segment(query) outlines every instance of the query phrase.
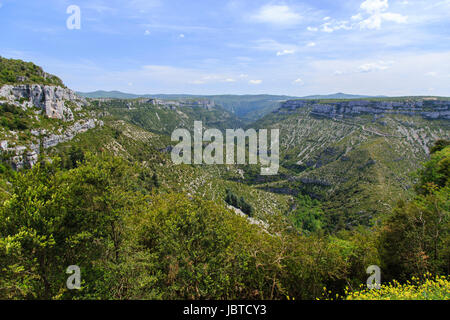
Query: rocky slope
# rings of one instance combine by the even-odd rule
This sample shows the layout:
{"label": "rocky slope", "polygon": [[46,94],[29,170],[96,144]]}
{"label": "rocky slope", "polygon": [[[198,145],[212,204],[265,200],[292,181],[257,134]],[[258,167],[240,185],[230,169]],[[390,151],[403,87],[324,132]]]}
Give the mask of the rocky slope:
{"label": "rocky slope", "polygon": [[[89,114],[84,108],[88,106],[88,102],[73,91],[65,87],[58,77],[45,73],[39,66],[29,63],[1,58],[0,63],[2,77],[0,83],[0,105],[2,112],[2,124],[0,128],[0,147],[2,158],[10,163],[14,169],[33,166],[38,160],[39,155],[42,151],[73,139],[77,134],[85,132],[103,123],[97,120],[93,114]],[[28,83],[26,82],[38,81],[43,83]]]}
{"label": "rocky slope", "polygon": [[66,106],[67,102],[72,102],[75,106],[75,111],[80,111],[83,106],[88,105],[85,99],[77,96],[72,90],[56,86],[38,85],[40,84],[25,85],[19,84],[21,85],[5,85],[0,88],[0,103],[10,103],[25,110],[34,107],[40,109],[47,117],[67,121],[73,121],[74,118],[73,113],[70,107]]}
{"label": "rocky slope", "polygon": [[103,99],[89,99],[93,107],[101,112],[107,113],[119,119],[128,121],[149,131],[170,136],[175,129],[180,128],[184,128],[193,129],[194,121],[202,121],[205,126],[222,129],[241,127],[242,123],[237,117],[223,108],[215,104],[213,101],[205,99],[185,99],[173,100],[151,99]]}
{"label": "rocky slope", "polygon": [[276,111],[254,124],[258,128],[280,128],[281,172],[285,172],[279,180],[260,184],[259,187],[276,192],[292,194],[304,193],[321,200],[330,219],[330,223],[346,227],[361,224],[366,224],[383,213],[388,212],[397,199],[407,197],[415,180],[411,175],[429,156],[429,149],[436,139],[450,139],[449,101],[444,99],[433,99],[427,98],[405,99],[373,99],[349,101],[299,100],[287,101]]}
{"label": "rocky slope", "polygon": [[383,115],[384,114],[399,114],[411,116],[415,116],[419,115],[426,119],[445,119],[450,120],[450,100],[441,100],[437,98],[431,98],[427,99],[407,99],[399,101],[397,100],[382,99],[366,100],[342,101],[331,102],[324,100],[291,100],[282,104],[280,109],[273,113],[290,113],[300,108],[311,107],[313,114],[330,117],[338,117],[342,118],[348,116],[353,116],[365,114]]}

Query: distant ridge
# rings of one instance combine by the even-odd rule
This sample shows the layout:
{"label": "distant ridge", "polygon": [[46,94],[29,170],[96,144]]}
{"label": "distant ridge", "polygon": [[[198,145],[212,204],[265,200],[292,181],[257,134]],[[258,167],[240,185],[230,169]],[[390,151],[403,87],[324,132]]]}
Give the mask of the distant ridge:
{"label": "distant ridge", "polygon": [[83,97],[88,98],[106,98],[125,99],[132,99],[141,97],[141,95],[126,93],[125,93],[118,91],[104,91],[100,90],[98,91],[90,92],[86,93],[82,92],[77,92],[77,94]]}
{"label": "distant ridge", "polygon": [[262,94],[256,95],[235,95],[231,94],[215,95],[202,95],[180,94],[138,94],[126,93],[119,91],[109,91],[99,90],[92,92],[77,92],[77,94],[86,98],[108,98],[125,99],[148,98],[173,99],[194,98],[208,98],[210,99],[228,97],[241,98],[244,100],[253,97],[258,97],[263,99],[274,100],[301,99],[355,99],[379,97],[387,97],[385,96],[354,95],[350,94],[340,93],[325,95],[312,95],[303,97],[279,95]]}
{"label": "distant ridge", "polygon": [[266,94],[254,95],[200,95],[178,94],[145,94],[141,95],[137,94],[124,93],[119,91],[97,91],[88,93],[78,92],[79,95],[88,98],[105,98],[126,99],[151,98],[175,100],[180,99],[206,99],[214,101],[215,104],[223,107],[237,116],[242,120],[247,121],[254,121],[279,108],[281,103],[288,100],[307,99],[347,99],[374,98],[374,97],[362,95],[353,95],[341,93],[326,95],[313,95],[305,97],[301,97],[278,95],[270,95]]}
{"label": "distant ridge", "polygon": [[337,94],[321,95],[312,95],[304,97],[301,98],[304,99],[353,99],[372,98],[383,98],[387,96],[376,96],[360,95],[356,95],[341,93],[335,93]]}

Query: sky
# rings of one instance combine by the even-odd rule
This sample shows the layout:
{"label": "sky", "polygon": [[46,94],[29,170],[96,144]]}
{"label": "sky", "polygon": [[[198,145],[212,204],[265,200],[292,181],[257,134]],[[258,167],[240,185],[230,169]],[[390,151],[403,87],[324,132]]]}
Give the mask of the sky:
{"label": "sky", "polygon": [[[210,0],[18,0],[0,0],[0,56],[31,61],[63,79],[66,85],[77,91],[114,90],[142,94],[172,93],[185,94],[279,94],[297,96],[342,92],[356,94],[400,96],[413,95],[431,95],[450,96],[450,0],[306,0],[302,1]],[[80,8],[80,28],[68,28],[68,18],[73,26],[72,11],[67,11],[71,5]]]}

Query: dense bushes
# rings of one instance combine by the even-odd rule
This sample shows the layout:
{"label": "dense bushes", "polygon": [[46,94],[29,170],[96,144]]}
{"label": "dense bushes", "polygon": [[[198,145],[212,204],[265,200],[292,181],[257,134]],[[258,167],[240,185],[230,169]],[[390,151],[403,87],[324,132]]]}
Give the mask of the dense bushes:
{"label": "dense bushes", "polygon": [[61,171],[56,160],[51,164],[41,163],[31,170],[18,174],[13,182],[14,188],[10,199],[4,202],[0,210],[0,296],[4,298],[41,298],[70,297],[69,293],[64,290],[65,270],[69,265],[77,264],[82,268],[87,292],[91,291],[91,282],[101,275],[102,263],[117,261],[121,238],[123,220],[129,211],[135,212],[133,193],[128,191],[130,170],[120,159],[99,159],[93,158],[88,163],[70,171]]}
{"label": "dense bushes", "polygon": [[29,129],[30,125],[30,121],[28,116],[23,110],[18,107],[8,104],[0,104],[0,126],[4,127],[10,130],[24,130]]}
{"label": "dense bushes", "polygon": [[295,210],[291,214],[291,218],[295,226],[301,230],[308,232],[317,232],[322,229],[324,217],[324,214],[321,208],[321,204],[318,200],[312,199],[307,195],[300,194],[297,198]]}
{"label": "dense bushes", "polygon": [[[345,287],[352,292],[367,280],[366,268],[370,265],[381,265],[383,281],[394,279],[406,281],[413,275],[429,272],[447,275],[449,271],[449,199],[447,162],[450,146],[435,152],[420,174],[419,192],[413,201],[399,204],[380,229],[363,228],[327,236],[319,230],[322,212],[312,199],[299,197],[301,205],[294,216],[300,228],[309,231],[303,235],[292,227],[292,221],[282,216],[271,216],[268,226],[251,225],[248,221],[217,203],[181,194],[158,194],[159,177],[120,158],[102,155],[93,156],[73,147],[68,153],[67,167],[56,159],[51,163],[44,162],[11,177],[12,187],[10,198],[0,206],[0,298],[71,299],[281,299],[311,299],[321,297],[324,286],[334,293],[345,294]],[[82,271],[82,291],[69,291],[65,285],[68,275],[64,272],[69,265],[79,265]],[[236,205],[244,203],[229,190],[227,200]]]}
{"label": "dense bushes", "polygon": [[243,197],[239,197],[237,196],[232,192],[228,189],[227,188],[226,193],[225,202],[234,207],[239,209],[246,214],[251,217],[253,216],[253,210],[252,206],[248,203],[247,203]]}
{"label": "dense bushes", "polygon": [[45,73],[42,68],[30,62],[25,62],[21,60],[7,59],[0,57],[0,86],[6,84],[12,84],[19,83],[32,84],[53,85],[65,87],[60,79],[56,76]]}
{"label": "dense bushes", "polygon": [[[343,244],[317,236],[304,237],[291,233],[281,219],[266,230],[250,224],[243,218],[212,202],[177,194],[144,196],[139,191],[142,186],[138,168],[131,166],[124,160],[104,156],[95,157],[88,154],[83,162],[78,162],[75,168],[65,171],[56,160],[51,164],[43,162],[31,169],[18,174],[14,180],[11,198],[0,207],[0,298],[40,298],[167,299],[282,299],[287,297],[312,298],[319,294],[323,285],[340,286],[351,268]],[[65,286],[67,266],[76,264],[82,269],[82,291],[68,291]]]}
{"label": "dense bushes", "polygon": [[418,193],[414,200],[407,202],[401,202],[394,210],[392,215],[388,218],[381,231],[380,244],[380,251],[382,258],[385,277],[390,280],[394,279],[406,281],[412,275],[418,276],[426,272],[446,275],[450,274],[450,151],[450,146],[441,148],[435,148],[430,161],[424,164],[424,168],[419,173],[419,183],[415,186]]}

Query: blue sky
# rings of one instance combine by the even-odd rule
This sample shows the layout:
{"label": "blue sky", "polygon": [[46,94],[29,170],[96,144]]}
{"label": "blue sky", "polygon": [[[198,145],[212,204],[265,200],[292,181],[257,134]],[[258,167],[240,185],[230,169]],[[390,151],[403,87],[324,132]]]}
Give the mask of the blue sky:
{"label": "blue sky", "polygon": [[[132,0],[128,1],[110,0],[0,0],[0,56],[36,62],[47,71],[59,75],[69,87],[79,91],[114,90],[137,93],[246,94],[283,94],[299,96],[340,92],[377,95],[450,95],[450,0],[307,0],[303,1],[209,0]],[[66,27],[67,9],[72,4],[81,8],[81,30],[70,30]]]}

